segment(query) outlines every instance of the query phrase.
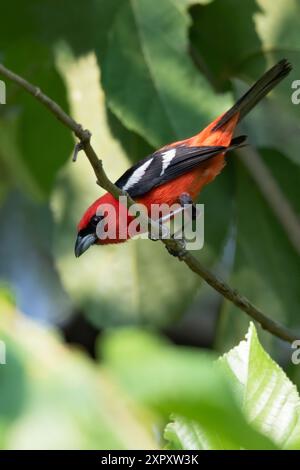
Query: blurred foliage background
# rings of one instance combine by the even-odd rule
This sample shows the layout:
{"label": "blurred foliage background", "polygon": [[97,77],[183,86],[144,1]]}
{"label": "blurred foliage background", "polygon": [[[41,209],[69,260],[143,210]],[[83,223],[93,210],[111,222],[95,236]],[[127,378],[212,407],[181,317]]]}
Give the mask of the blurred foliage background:
{"label": "blurred foliage background", "polygon": [[[300,383],[299,367],[291,365],[291,348],[259,330],[260,342],[252,325],[247,340],[212,367],[218,355],[236,346],[249,328],[249,318],[202,283],[186,266],[169,256],[162,244],[141,240],[90,250],[78,260],[74,256],[76,226],[84,210],[101,192],[84,154],[74,166],[70,159],[75,142],[71,134],[31,97],[12,84],[6,81],[6,105],[0,105],[0,339],[6,343],[7,365],[0,365],[0,447],[5,448],[269,448],[274,446],[300,448],[299,399],[296,389],[265,351],[278,361],[296,385]],[[291,75],[247,117],[240,130],[257,150],[297,216],[300,209],[299,107],[291,102],[292,82],[300,78],[300,0],[291,0],[111,0],[13,0],[1,5],[0,61],[39,87],[93,133],[93,143],[112,181],[131,165],[158,147],[196,133],[233,103],[236,96],[278,60],[285,57],[294,65]],[[205,204],[205,247],[196,255],[210,268],[224,277],[267,314],[299,332],[300,328],[300,259],[284,227],[280,224],[262,191],[237,155],[231,155],[223,173],[202,193],[199,201]],[[276,389],[272,398],[266,388],[272,383]],[[254,388],[245,391],[245,376]],[[228,430],[228,422],[236,423]]]}

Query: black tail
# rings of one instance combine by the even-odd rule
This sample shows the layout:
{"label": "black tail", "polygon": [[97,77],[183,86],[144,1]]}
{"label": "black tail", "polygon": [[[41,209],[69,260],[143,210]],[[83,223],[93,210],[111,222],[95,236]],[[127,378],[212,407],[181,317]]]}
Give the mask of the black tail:
{"label": "black tail", "polygon": [[225,152],[231,151],[236,149],[239,148],[247,146],[247,145],[245,142],[247,138],[247,136],[243,135],[235,137],[231,140],[231,141],[229,146],[227,147]]}
{"label": "black tail", "polygon": [[244,146],[245,142],[247,138],[247,136],[246,135],[242,135],[233,138],[230,143],[230,147],[235,147]]}
{"label": "black tail", "polygon": [[289,74],[292,69],[291,64],[285,59],[283,59],[265,73],[234,105],[229,111],[225,113],[213,129],[214,130],[218,130],[232,118],[235,113],[239,112],[239,121],[261,100],[279,83]]}

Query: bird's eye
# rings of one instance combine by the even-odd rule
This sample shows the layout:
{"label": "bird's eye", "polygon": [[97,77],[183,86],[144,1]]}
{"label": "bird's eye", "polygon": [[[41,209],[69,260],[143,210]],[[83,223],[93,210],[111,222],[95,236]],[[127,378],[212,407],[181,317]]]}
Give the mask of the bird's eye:
{"label": "bird's eye", "polygon": [[100,216],[93,216],[90,220],[91,225],[96,226],[98,226],[96,225],[100,222],[101,218]]}

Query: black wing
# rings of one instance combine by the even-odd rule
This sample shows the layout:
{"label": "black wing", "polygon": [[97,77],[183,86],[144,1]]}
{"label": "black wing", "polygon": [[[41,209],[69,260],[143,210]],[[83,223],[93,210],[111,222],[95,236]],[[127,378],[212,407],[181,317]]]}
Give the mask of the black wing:
{"label": "black wing", "polygon": [[131,197],[138,197],[148,192],[152,189],[178,177],[191,170],[203,162],[221,153],[226,152],[242,145],[245,139],[243,137],[235,139],[229,147],[219,146],[202,146],[192,147],[181,145],[174,147],[167,147],[152,154],[143,159],[129,169],[114,183],[120,188],[127,191]]}

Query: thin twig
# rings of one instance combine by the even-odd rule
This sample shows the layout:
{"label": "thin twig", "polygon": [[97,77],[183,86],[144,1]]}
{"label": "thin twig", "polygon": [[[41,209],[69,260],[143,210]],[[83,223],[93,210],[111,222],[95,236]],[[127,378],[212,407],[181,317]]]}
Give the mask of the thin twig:
{"label": "thin twig", "polygon": [[280,187],[268,168],[257,151],[249,146],[237,151],[243,163],[252,177],[283,228],[287,237],[300,257],[300,221],[290,204],[288,200],[283,193]]}
{"label": "thin twig", "polygon": [[[0,64],[0,74],[16,83],[44,105],[54,116],[76,135],[80,142],[80,146],[84,151],[89,161],[92,166],[97,179],[97,183],[104,189],[110,193],[117,199],[120,195],[126,196],[129,207],[135,203],[129,195],[113,184],[107,176],[103,168],[102,164],[91,144],[91,133],[85,129],[66,113],[63,110],[60,106],[46,95],[38,88]],[[214,289],[227,299],[246,313],[260,324],[262,328],[281,339],[290,343],[299,338],[295,334],[265,315],[250,302],[249,300],[242,296],[234,289],[203,267],[201,263],[186,250],[181,240],[167,239],[163,239],[162,242],[175,253],[179,255],[181,260],[195,273],[203,279]],[[154,223],[149,220],[150,224]]]}

